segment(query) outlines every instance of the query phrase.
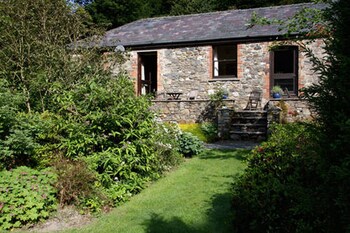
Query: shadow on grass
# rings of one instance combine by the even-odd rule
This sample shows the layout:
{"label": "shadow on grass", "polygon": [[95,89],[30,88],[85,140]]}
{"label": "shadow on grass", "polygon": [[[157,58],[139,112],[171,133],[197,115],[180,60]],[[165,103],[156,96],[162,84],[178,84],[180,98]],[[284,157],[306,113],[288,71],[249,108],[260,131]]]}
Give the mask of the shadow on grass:
{"label": "shadow on grass", "polygon": [[201,159],[229,159],[234,158],[238,160],[242,161],[246,159],[251,150],[243,149],[230,149],[232,150],[226,149],[209,149],[211,150],[206,150],[203,154],[198,157]]}
{"label": "shadow on grass", "polygon": [[162,217],[157,214],[154,213],[151,215],[151,219],[146,222],[145,223],[145,224],[147,228],[146,232],[149,233],[201,233],[203,232],[197,230],[194,226],[188,226],[183,220],[178,217],[173,217],[172,219],[168,220]]}
{"label": "shadow on grass", "polygon": [[187,223],[179,217],[175,216],[170,219],[166,219],[158,214],[154,213],[151,214],[151,218],[144,223],[147,233],[227,233],[232,232],[232,227],[231,223],[232,219],[231,202],[231,193],[225,193],[216,195],[211,198],[211,206],[213,207],[207,210],[207,220],[205,224],[201,225],[195,225]]}

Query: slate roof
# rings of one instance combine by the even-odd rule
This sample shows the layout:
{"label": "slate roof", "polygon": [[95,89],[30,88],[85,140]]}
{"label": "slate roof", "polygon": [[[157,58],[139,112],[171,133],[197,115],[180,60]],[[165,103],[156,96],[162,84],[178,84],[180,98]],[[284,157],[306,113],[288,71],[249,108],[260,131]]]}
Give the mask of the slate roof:
{"label": "slate roof", "polygon": [[253,12],[260,16],[271,18],[284,19],[292,17],[300,10],[304,8],[322,8],[325,6],[320,4],[305,3],[303,4],[287,5],[272,7],[225,11],[199,14],[142,19],[111,30],[107,31],[101,45],[103,47],[121,45],[128,47],[166,45],[186,43],[196,43],[221,40],[238,39],[244,40],[244,39],[275,36],[279,36],[282,34],[279,30],[279,25],[272,25],[260,26],[256,25],[250,28],[248,26]]}

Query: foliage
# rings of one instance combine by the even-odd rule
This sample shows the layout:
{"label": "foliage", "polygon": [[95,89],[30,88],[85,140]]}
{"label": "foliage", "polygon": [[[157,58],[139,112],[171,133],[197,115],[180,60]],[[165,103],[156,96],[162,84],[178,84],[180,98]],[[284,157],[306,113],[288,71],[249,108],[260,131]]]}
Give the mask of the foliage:
{"label": "foliage", "polygon": [[206,136],[201,128],[202,123],[180,123],[179,126],[180,130],[184,132],[188,132],[196,136],[200,140],[204,142],[208,142],[208,140]]}
{"label": "foliage", "polygon": [[82,8],[73,9],[63,0],[54,1],[28,0],[19,1],[13,0],[0,2],[0,69],[0,78],[6,79],[10,88],[14,92],[22,93],[22,97],[25,99],[26,109],[28,112],[35,111],[45,111],[51,99],[53,93],[59,90],[56,84],[64,81],[68,87],[72,79],[77,79],[76,66],[72,66],[72,50],[67,48],[67,44],[75,42],[84,37],[95,33],[90,26],[84,24],[85,16]]}
{"label": "foliage", "polygon": [[188,132],[192,134],[197,137],[198,137],[198,139],[204,142],[213,142],[217,140],[217,125],[211,122],[204,122],[202,123],[185,123],[179,124],[180,129],[184,132]]}
{"label": "foliage", "polygon": [[116,204],[141,190],[148,181],[160,177],[162,172],[170,169],[181,161],[176,138],[177,131],[169,126],[163,126],[157,123],[150,108],[149,98],[135,96],[133,82],[122,73],[113,75],[110,69],[123,60],[120,54],[104,51],[103,57],[97,48],[86,48],[86,44],[93,42],[83,38],[97,31],[86,20],[82,8],[70,3],[50,0],[18,1],[0,1],[0,27],[1,31],[0,36],[0,114],[0,169],[12,169],[22,165],[30,166],[37,169],[54,165],[58,174],[58,180],[56,184],[61,205],[76,204],[93,212],[108,202],[109,197]]}
{"label": "foliage", "polygon": [[350,58],[349,41],[350,35],[345,25],[350,22],[350,2],[345,0],[330,1],[330,8],[325,13],[325,17],[329,24],[329,28],[325,30],[330,33],[330,37],[325,38],[325,49],[328,55],[325,63],[312,55],[312,51],[306,51],[312,60],[316,72],[320,73],[320,81],[304,90],[305,96],[313,107],[317,113],[317,120],[321,127],[320,142],[322,149],[322,155],[324,163],[328,165],[324,167],[326,188],[325,186],[329,200],[328,205],[331,210],[332,215],[330,217],[334,228],[334,232],[344,232],[349,230],[350,226],[348,221],[350,214],[350,196],[346,194],[350,192],[349,186],[350,174],[350,147],[349,143],[350,135],[350,98],[348,92],[350,85],[349,79],[350,65]]}
{"label": "foliage", "polygon": [[[320,81],[307,88],[303,89],[304,95],[316,112],[316,121],[312,128],[305,133],[317,135],[315,140],[304,140],[302,148],[306,145],[312,145],[308,149],[300,151],[300,146],[289,140],[286,146],[291,145],[295,150],[286,152],[277,147],[267,151],[263,148],[254,161],[262,161],[250,166],[246,176],[241,179],[238,187],[235,191],[235,206],[247,211],[236,216],[242,227],[242,232],[248,232],[253,229],[262,229],[262,232],[270,231],[277,232],[343,232],[349,231],[350,201],[349,197],[350,163],[349,149],[350,129],[349,124],[350,114],[349,97],[348,93],[349,85],[348,77],[350,61],[349,42],[349,32],[345,27],[349,22],[350,2],[345,0],[327,1],[329,8],[317,12],[311,19],[307,16],[310,12],[303,12],[294,18],[287,32],[298,30],[302,29],[304,36],[308,38],[323,37],[326,56],[321,59],[317,58],[306,45],[299,44],[314,65],[314,69],[320,76]],[[258,219],[255,221],[247,221],[247,219]],[[283,155],[283,159],[279,159],[279,155]],[[323,23],[317,20],[323,18]],[[241,207],[237,200],[241,201]],[[311,31],[307,28],[312,26]]]}
{"label": "foliage", "polygon": [[32,224],[48,217],[50,213],[56,209],[56,191],[53,186],[56,179],[54,173],[49,170],[45,170],[39,171],[31,169],[27,167],[19,167],[10,171],[0,171],[0,230],[8,230],[13,228],[17,228],[25,224]]}
{"label": "foliage", "polygon": [[107,196],[117,205],[121,202],[128,200],[131,196],[138,193],[145,188],[147,182],[159,178],[163,171],[165,171],[177,165],[181,160],[181,156],[177,152],[177,143],[174,139],[177,135],[172,126],[160,125],[156,130],[154,137],[147,140],[131,142],[127,140],[121,148],[110,148],[102,152],[93,154],[85,159],[90,168],[98,173],[97,177],[99,186],[103,187]]}
{"label": "foliage", "polygon": [[213,94],[209,95],[210,100],[213,102],[217,102],[219,106],[220,102],[222,105],[222,102],[223,96],[228,94],[227,90],[226,90],[222,88],[221,88],[218,90]]}
{"label": "foliage", "polygon": [[62,117],[61,130],[62,138],[59,149],[66,156],[73,159],[83,157],[90,169],[96,172],[98,184],[115,203],[127,200],[129,196],[137,193],[145,187],[145,183],[160,176],[162,172],[177,164],[180,156],[176,151],[177,146],[170,137],[175,137],[172,129],[157,124],[154,120],[154,114],[149,110],[150,102],[146,97],[135,97],[132,82],[126,77],[122,75],[115,77],[102,73],[100,75],[90,76],[86,82],[82,82],[73,89],[65,91],[63,98],[57,98],[57,106]]}
{"label": "foliage", "polygon": [[97,0],[93,1],[85,0],[76,0],[74,1],[84,6],[85,10],[89,12],[94,23],[106,27],[108,30],[142,18],[148,18],[157,16],[172,15],[181,15],[228,10],[227,9],[264,7],[274,5],[282,5],[306,2],[310,2],[313,0],[279,0],[249,1],[249,2],[241,0],[197,0],[138,0],[134,1],[118,0]]}
{"label": "foliage", "polygon": [[110,214],[101,216],[98,220],[86,226],[67,232],[77,232],[81,233],[90,232],[110,233],[117,232],[147,232],[151,233],[180,232],[186,233],[195,232],[220,232],[222,233],[231,232],[230,219],[230,194],[232,178],[242,171],[245,166],[241,159],[248,155],[248,150],[207,150],[206,152],[180,165],[177,169],[153,184],[128,202],[113,210]]}
{"label": "foliage", "polygon": [[159,167],[160,171],[167,171],[181,163],[183,159],[183,157],[178,151],[179,144],[177,140],[173,140],[180,137],[181,131],[178,126],[178,125],[170,123],[160,124],[156,125],[156,133],[154,139],[153,149],[159,158],[160,165]]}
{"label": "foliage", "polygon": [[216,124],[211,122],[203,122],[201,125],[201,129],[204,133],[206,135],[207,141],[208,142],[213,142],[217,140],[218,140],[218,129]]}
{"label": "foliage", "polygon": [[322,187],[319,185],[321,181],[322,172],[320,163],[322,162],[318,153],[313,149],[317,144],[315,136],[316,134],[310,130],[308,126],[300,124],[288,124],[284,125],[275,125],[271,137],[254,150],[248,162],[248,167],[245,172],[240,178],[234,186],[233,208],[234,210],[234,222],[237,232],[329,232],[327,225],[329,210],[325,207],[326,201]]}
{"label": "foliage", "polygon": [[282,95],[283,93],[283,91],[281,87],[279,86],[273,86],[272,91],[272,93],[277,93]]}
{"label": "foliage", "polygon": [[30,131],[30,130],[25,127],[29,125],[21,125],[19,128],[15,127],[15,129],[11,129],[10,134],[6,138],[6,139],[1,141],[0,144],[1,151],[0,154],[1,168],[5,168],[9,169],[9,168],[27,164],[28,166],[35,164],[35,157],[34,159],[35,150],[39,145],[34,141]]}
{"label": "foliage", "polygon": [[312,0],[253,0],[249,1],[241,0],[234,0],[230,2],[230,3],[238,8],[243,9],[249,8],[264,7],[280,5],[294,4],[306,2],[312,2]]}
{"label": "foliage", "polygon": [[93,19],[96,24],[102,25],[109,28],[117,27],[140,18],[141,10],[142,4],[141,6],[141,1],[137,0],[136,1],[118,0],[96,0],[86,6],[87,11],[91,14]]}
{"label": "foliage", "polygon": [[[48,166],[51,159],[55,157],[62,137],[59,131],[60,125],[60,121],[57,120],[57,115],[48,112],[40,113],[27,113],[20,111],[20,107],[11,107],[7,105],[2,108],[0,121],[0,125],[5,125],[2,136],[0,138],[0,170],[5,169],[9,170],[18,166],[26,166],[44,168]],[[14,96],[13,103],[16,103],[16,96]],[[19,98],[19,104],[23,98]]]}
{"label": "foliage", "polygon": [[[96,175],[86,166],[85,162],[81,161],[71,161],[62,157],[56,160],[53,165],[54,170],[57,175],[57,180],[55,184],[58,194],[58,199],[61,206],[68,205],[74,205],[89,209],[93,212],[100,210],[106,198],[104,198],[102,193],[95,184],[97,181]],[[92,200],[97,202],[92,206]]]}
{"label": "foliage", "polygon": [[17,112],[23,99],[20,95],[16,93],[12,93],[8,89],[8,84],[6,80],[0,79],[0,170],[5,168],[9,168],[16,165],[28,163],[33,161],[31,157],[36,146],[32,139],[30,135],[31,134],[30,130],[27,126],[26,122],[22,122],[17,116]]}
{"label": "foliage", "polygon": [[203,150],[204,149],[203,144],[197,137],[192,134],[187,132],[183,132],[179,137],[178,139],[179,143],[179,152],[185,156],[186,157],[191,157],[200,154]]}
{"label": "foliage", "polygon": [[218,2],[219,1],[211,0],[180,0],[176,1],[173,1],[170,13],[172,15],[183,15],[197,13],[201,13],[215,11],[217,10]]}

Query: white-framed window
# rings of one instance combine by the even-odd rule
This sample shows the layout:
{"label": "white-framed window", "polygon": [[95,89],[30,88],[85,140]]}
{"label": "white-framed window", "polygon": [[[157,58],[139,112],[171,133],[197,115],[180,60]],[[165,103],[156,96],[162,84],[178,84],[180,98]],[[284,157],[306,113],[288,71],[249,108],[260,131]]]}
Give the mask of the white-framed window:
{"label": "white-framed window", "polygon": [[224,45],[219,45],[213,46],[213,77],[216,78],[236,78],[237,76],[237,45],[235,44],[226,44]]}

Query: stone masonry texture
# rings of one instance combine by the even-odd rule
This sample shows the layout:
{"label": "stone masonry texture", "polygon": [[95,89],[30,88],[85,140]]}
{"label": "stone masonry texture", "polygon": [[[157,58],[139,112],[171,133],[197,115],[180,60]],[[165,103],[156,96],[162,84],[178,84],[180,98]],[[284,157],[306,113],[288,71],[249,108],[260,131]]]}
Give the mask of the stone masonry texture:
{"label": "stone masonry texture", "polygon": [[[267,106],[271,99],[270,88],[270,48],[277,42],[248,42],[237,44],[237,77],[228,79],[213,79],[212,45],[156,49],[146,52],[156,52],[158,61],[157,68],[158,95],[153,104],[160,117],[164,116],[164,120],[187,121],[198,121],[201,117],[204,102],[208,103],[211,95],[220,89],[224,89],[228,91],[228,100],[234,102],[231,107],[237,110],[241,110],[246,107],[250,93],[255,89],[261,89],[263,94],[262,107]],[[312,64],[299,47],[298,64],[298,89],[305,87],[317,82],[318,76],[312,71]],[[133,79],[136,89],[138,72],[138,53],[146,51],[140,50],[135,50],[128,53],[129,59],[122,67],[117,70],[123,69]],[[316,41],[308,43],[308,47],[315,52],[316,56],[321,58],[324,54],[322,40],[316,40]],[[165,92],[182,92],[181,100],[177,101],[168,101]],[[294,107],[298,101],[294,100],[291,108],[295,108],[300,119],[304,112],[308,116],[310,111],[308,111],[302,106],[303,111],[297,110],[302,107]],[[195,93],[195,99],[191,101],[189,98],[189,93]],[[296,43],[290,42],[291,45],[297,45]],[[169,118],[169,114],[174,115]]]}

